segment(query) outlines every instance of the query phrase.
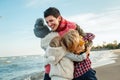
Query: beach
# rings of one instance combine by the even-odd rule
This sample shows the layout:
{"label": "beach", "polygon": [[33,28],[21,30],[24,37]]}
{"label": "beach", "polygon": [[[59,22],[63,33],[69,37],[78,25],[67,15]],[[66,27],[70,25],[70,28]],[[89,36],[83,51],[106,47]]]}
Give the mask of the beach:
{"label": "beach", "polygon": [[[117,49],[113,50],[109,50],[110,52],[114,52],[112,53],[117,55],[117,57],[115,56],[111,57],[115,60],[115,63],[111,63],[107,62],[110,64],[106,64],[106,63],[102,66],[94,68],[96,71],[96,75],[98,79],[99,80],[120,80],[120,49]],[[30,80],[39,80],[37,79],[42,80],[43,78],[43,74],[44,72],[40,73],[38,73],[34,75],[31,75]],[[105,55],[106,57],[108,56],[106,55]]]}
{"label": "beach", "polygon": [[[0,75],[0,80],[43,80],[44,72],[44,61],[43,56],[37,55],[32,55],[30,56],[18,56],[4,57],[0,57],[0,71],[1,71],[0,73],[1,77]],[[97,72],[96,75],[98,79],[99,80],[120,80],[120,75],[119,77],[120,69],[120,49],[115,49],[117,50],[108,50],[96,51],[92,51],[90,57],[90,58],[92,62],[92,66],[96,71]]]}
{"label": "beach", "polygon": [[115,49],[117,50],[111,50],[113,53],[118,55],[116,59],[115,60],[116,62],[112,64],[105,65],[100,67],[95,68],[96,72],[97,72],[96,75],[98,79],[99,80],[120,80],[120,49]]}

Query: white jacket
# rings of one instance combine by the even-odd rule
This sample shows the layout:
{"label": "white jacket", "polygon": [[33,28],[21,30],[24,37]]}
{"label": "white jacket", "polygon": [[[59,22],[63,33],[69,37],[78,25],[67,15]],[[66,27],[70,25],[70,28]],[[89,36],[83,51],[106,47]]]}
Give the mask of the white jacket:
{"label": "white jacket", "polygon": [[41,38],[41,48],[45,50],[46,50],[46,49],[49,45],[50,42],[54,37],[60,35],[56,32],[51,32],[43,38]]}
{"label": "white jacket", "polygon": [[50,73],[51,74],[49,74],[52,80],[54,79],[59,80],[72,80],[73,78],[74,66],[72,61],[66,57],[64,56],[68,53],[61,47],[49,47],[46,49],[45,58],[47,62],[48,60],[48,64],[49,62],[51,66]]}

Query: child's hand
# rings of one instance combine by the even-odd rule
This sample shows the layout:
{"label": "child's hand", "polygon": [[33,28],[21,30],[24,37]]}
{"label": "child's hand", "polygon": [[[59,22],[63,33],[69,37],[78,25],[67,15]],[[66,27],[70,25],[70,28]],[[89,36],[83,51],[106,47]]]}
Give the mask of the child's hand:
{"label": "child's hand", "polygon": [[88,50],[90,52],[92,47],[90,46],[88,46],[87,48],[87,52]]}
{"label": "child's hand", "polygon": [[86,52],[86,53],[87,58],[90,54],[89,52]]}
{"label": "child's hand", "polygon": [[90,51],[92,47],[88,46],[90,47],[87,47],[87,50],[86,53],[88,57],[90,55]]}

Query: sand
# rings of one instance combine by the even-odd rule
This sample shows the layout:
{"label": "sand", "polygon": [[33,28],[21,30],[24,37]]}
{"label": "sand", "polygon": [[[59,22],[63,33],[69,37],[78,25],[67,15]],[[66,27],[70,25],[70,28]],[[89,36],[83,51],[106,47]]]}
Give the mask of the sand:
{"label": "sand", "polygon": [[103,66],[96,68],[95,69],[97,73],[96,74],[96,75],[98,79],[99,80],[120,80],[120,49],[115,49],[117,50],[111,50],[111,51],[115,52],[113,53],[118,55],[116,61],[115,59],[116,63],[111,64]]}

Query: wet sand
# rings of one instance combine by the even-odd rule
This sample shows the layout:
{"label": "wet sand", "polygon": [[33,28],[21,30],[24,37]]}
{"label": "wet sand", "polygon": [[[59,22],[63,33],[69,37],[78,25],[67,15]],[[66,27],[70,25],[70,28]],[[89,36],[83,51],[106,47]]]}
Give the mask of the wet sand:
{"label": "wet sand", "polygon": [[97,72],[96,75],[98,79],[99,80],[120,80],[120,49],[115,49],[117,50],[111,50],[111,51],[115,52],[113,53],[118,55],[117,58],[116,60],[115,58],[116,63],[110,64],[103,66],[95,68],[96,72]]}

